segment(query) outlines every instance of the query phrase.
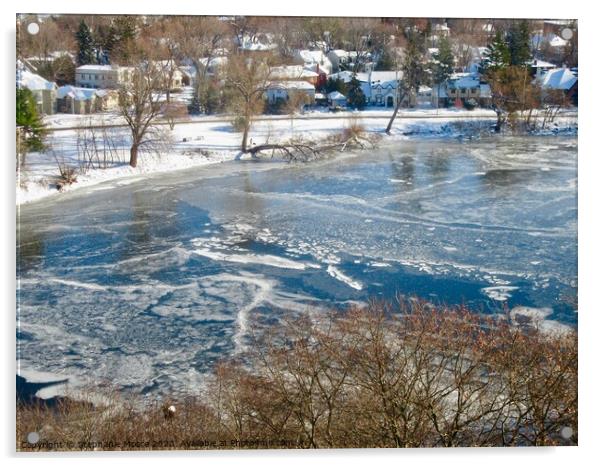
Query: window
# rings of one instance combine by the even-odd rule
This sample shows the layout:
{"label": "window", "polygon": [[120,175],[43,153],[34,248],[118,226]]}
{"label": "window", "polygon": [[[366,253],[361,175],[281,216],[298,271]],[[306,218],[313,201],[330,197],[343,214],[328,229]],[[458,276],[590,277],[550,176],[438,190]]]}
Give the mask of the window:
{"label": "window", "polygon": [[476,94],[477,90],[478,89],[474,88],[472,90],[471,88],[471,93],[474,94]]}
{"label": "window", "polygon": [[95,74],[94,77],[95,80],[98,80],[98,75]]}
{"label": "window", "polygon": [[461,89],[461,94],[465,94],[466,93],[466,89]]}

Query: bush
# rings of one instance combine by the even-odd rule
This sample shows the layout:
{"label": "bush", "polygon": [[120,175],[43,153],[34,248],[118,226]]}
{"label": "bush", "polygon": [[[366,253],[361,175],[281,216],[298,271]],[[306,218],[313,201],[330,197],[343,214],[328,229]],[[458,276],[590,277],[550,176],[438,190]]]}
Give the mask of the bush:
{"label": "bush", "polygon": [[374,302],[366,308],[353,307],[344,312],[295,316],[265,331],[254,334],[243,364],[240,359],[231,359],[216,366],[207,390],[198,398],[186,398],[171,402],[175,408],[168,417],[164,405],[154,404],[141,407],[131,402],[115,400],[103,407],[75,404],[60,405],[58,409],[18,404],[17,442],[19,448],[28,432],[39,431],[45,443],[95,439],[110,449],[137,449],[126,442],[150,443],[142,448],[232,448],[316,448],[565,445],[577,444],[577,332],[543,333],[529,317],[519,324],[511,315],[484,317],[462,307],[437,309],[425,302],[405,301],[396,306]]}

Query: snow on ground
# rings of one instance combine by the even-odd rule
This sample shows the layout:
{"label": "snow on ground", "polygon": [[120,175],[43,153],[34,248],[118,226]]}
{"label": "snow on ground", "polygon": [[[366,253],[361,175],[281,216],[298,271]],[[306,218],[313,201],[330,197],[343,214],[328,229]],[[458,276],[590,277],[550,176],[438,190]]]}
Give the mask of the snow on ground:
{"label": "snow on ground", "polygon": [[[124,178],[134,181],[149,174],[179,170],[237,159],[240,155],[241,133],[235,132],[227,115],[193,117],[178,124],[170,131],[167,125],[160,126],[166,138],[173,142],[169,152],[161,155],[151,154],[140,154],[137,168],[129,167],[129,130],[125,127],[113,127],[108,130],[119,152],[106,167],[83,170],[78,160],[77,141],[77,127],[84,123],[115,125],[123,124],[122,118],[113,113],[89,115],[56,114],[45,118],[45,122],[53,130],[48,138],[52,151],[27,154],[26,163],[18,173],[16,199],[17,205],[60,194],[55,185],[59,179],[59,163],[77,170],[77,182],[65,187],[63,191],[68,191]],[[254,122],[249,139],[249,145],[280,142],[299,137],[309,141],[318,141],[330,135],[338,133],[350,124],[350,120],[357,118],[367,131],[382,134],[392,111],[385,108],[335,113],[319,110],[306,112],[292,119],[287,116],[261,116]],[[388,142],[392,142],[412,136],[462,137],[463,133],[477,126],[486,127],[495,119],[494,111],[483,109],[469,111],[458,109],[403,109],[399,114]],[[576,125],[576,115],[563,118],[564,124]]]}

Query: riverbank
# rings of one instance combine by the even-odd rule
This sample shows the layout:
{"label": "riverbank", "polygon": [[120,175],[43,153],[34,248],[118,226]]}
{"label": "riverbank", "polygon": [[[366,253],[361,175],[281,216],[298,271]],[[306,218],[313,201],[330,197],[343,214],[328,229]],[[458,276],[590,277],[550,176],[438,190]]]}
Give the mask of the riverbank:
{"label": "riverbank", "polygon": [[[232,161],[240,157],[241,134],[234,130],[227,116],[201,116],[178,122],[172,131],[165,124],[161,125],[164,140],[169,143],[170,150],[162,154],[141,154],[137,168],[129,167],[129,132],[117,115],[111,114],[93,115],[54,115],[45,119],[50,132],[48,140],[51,150],[43,153],[28,153],[24,166],[17,174],[16,205],[20,205],[60,194],[56,184],[60,181],[60,167],[75,169],[77,182],[63,188],[62,193],[111,181],[128,183],[149,175]],[[262,116],[253,123],[249,144],[281,143],[295,138],[315,143],[341,132],[354,121],[358,122],[367,133],[382,135],[390,117],[390,110],[367,110],[360,112],[347,112],[335,113],[313,112],[293,117],[281,116]],[[490,110],[479,109],[471,111],[455,109],[403,110],[396,120],[391,133],[381,143],[393,142],[414,137],[433,137],[470,138],[487,131],[495,120],[495,113]],[[115,148],[109,156],[99,155],[95,163],[83,162],[78,148],[78,126],[83,124],[104,127]],[[547,132],[551,134],[566,132],[577,134],[577,115],[572,112],[559,117]]]}

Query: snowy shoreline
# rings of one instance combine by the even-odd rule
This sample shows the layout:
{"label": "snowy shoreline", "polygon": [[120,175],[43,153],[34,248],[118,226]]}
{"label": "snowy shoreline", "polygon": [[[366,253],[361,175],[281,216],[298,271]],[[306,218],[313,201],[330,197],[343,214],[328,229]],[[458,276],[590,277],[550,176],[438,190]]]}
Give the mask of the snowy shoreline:
{"label": "snowy shoreline", "polygon": [[[62,193],[113,181],[118,185],[137,181],[147,176],[238,160],[241,155],[239,147],[241,134],[234,131],[227,116],[193,118],[183,124],[177,124],[171,132],[165,127],[165,133],[172,141],[172,148],[168,154],[159,155],[143,154],[137,168],[130,167],[128,163],[128,128],[120,127],[117,115],[102,114],[88,115],[65,115],[47,117],[46,122],[50,130],[49,140],[54,152],[36,153],[27,154],[25,167],[17,173],[16,205],[21,205],[56,196]],[[306,141],[315,143],[341,131],[353,121],[358,121],[368,133],[383,135],[379,145],[385,145],[415,138],[444,138],[471,139],[487,131],[496,118],[492,110],[425,109],[403,110],[395,122],[391,135],[384,140],[384,130],[391,112],[382,110],[369,110],[360,112],[328,113],[314,112],[290,118],[286,116],[260,117],[253,124],[250,140],[251,144],[283,142],[294,137],[303,137]],[[111,135],[117,142],[118,158],[113,160],[107,168],[92,168],[83,173],[78,172],[77,182],[58,191],[56,185],[59,173],[56,157],[68,167],[79,168],[76,125],[86,122],[93,124],[106,124],[111,121]],[[535,135],[577,134],[577,116],[573,113],[556,118],[551,130],[539,131]]]}

